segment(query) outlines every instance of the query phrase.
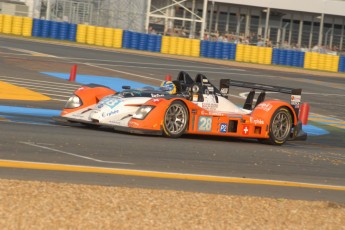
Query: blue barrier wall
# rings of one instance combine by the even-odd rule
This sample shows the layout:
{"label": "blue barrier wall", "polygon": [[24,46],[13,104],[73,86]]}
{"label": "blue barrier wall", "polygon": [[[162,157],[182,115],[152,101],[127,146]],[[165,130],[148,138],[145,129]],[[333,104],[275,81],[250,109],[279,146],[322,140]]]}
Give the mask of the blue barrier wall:
{"label": "blue barrier wall", "polygon": [[345,72],[345,56],[340,56],[339,65],[339,72]]}
{"label": "blue barrier wall", "polygon": [[236,44],[232,43],[222,42],[218,42],[203,40],[200,45],[200,56],[210,58],[224,59],[231,60],[235,60],[236,52]]}
{"label": "blue barrier wall", "polygon": [[68,38],[69,27],[69,23],[65,22],[61,22],[60,25],[60,29],[58,39],[63,40],[67,40]]}
{"label": "blue barrier wall", "polygon": [[39,37],[41,36],[41,25],[43,20],[34,18],[33,20],[32,35],[32,36]]}
{"label": "blue barrier wall", "polygon": [[65,40],[76,41],[77,24],[72,24],[65,22],[60,22],[45,20],[37,19],[33,19],[32,36],[47,38]]}
{"label": "blue barrier wall", "polygon": [[140,50],[154,52],[161,52],[162,36],[153,34],[149,34],[134,32],[126,30],[124,30],[123,34],[122,47],[124,48]]}
{"label": "blue barrier wall", "polygon": [[276,49],[273,49],[272,58],[272,64],[279,65],[291,66],[296,67],[303,67],[304,63],[304,59],[305,53],[301,51],[290,50],[278,49],[274,48]]}
{"label": "blue barrier wall", "polygon": [[78,24],[70,24],[69,27],[68,38],[66,38],[70,41],[74,41],[75,43],[76,39],[77,25]]}

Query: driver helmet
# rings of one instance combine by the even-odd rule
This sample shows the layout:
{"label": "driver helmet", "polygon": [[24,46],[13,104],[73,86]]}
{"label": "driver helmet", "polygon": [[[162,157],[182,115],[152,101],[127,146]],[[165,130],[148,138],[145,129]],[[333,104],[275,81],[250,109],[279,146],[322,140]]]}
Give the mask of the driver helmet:
{"label": "driver helmet", "polygon": [[164,87],[165,91],[169,93],[170,94],[175,94],[176,92],[176,88],[175,84],[171,81],[163,81],[161,85],[159,86]]}

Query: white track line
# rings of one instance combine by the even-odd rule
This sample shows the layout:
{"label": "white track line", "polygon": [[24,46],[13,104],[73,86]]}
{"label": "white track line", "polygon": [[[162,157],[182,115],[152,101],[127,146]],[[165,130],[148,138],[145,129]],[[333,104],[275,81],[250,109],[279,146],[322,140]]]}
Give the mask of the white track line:
{"label": "white track line", "polygon": [[68,93],[72,93],[78,88],[67,90],[65,90],[61,88],[54,87],[40,86],[42,85],[24,83],[20,83],[9,81],[7,82],[12,83],[13,83],[13,84],[21,86],[25,86],[27,88],[31,88],[40,90],[45,91],[52,91],[52,88],[54,92],[59,92],[63,93],[64,92]]}
{"label": "white track line", "polygon": [[24,78],[16,77],[12,77],[0,75],[0,78],[5,78],[5,80],[8,79],[16,79],[30,81],[35,82],[39,82],[46,83],[52,85],[50,84],[62,85],[71,87],[75,86],[74,87],[82,86],[79,84],[71,84],[72,82],[70,84],[66,83],[51,82],[49,81],[36,80]]}
{"label": "white track line", "polygon": [[[180,68],[170,68],[169,66],[165,67],[160,67],[142,66],[138,66],[122,65],[104,64],[96,64],[99,66],[119,67],[127,67],[139,69],[147,69],[164,70],[175,70],[179,71],[182,69]],[[204,70],[200,71],[199,69],[183,69],[186,71],[200,72],[205,73],[223,74],[229,74],[229,72],[211,71]]]}
{"label": "white track line", "polygon": [[[164,64],[162,63],[156,63],[138,62],[119,61],[118,61],[102,59],[96,59],[82,58],[64,57],[58,57],[60,58],[73,60],[90,61],[105,62],[114,63],[133,64],[150,65],[155,66],[180,67],[180,71],[182,67],[183,68],[192,68],[209,69],[213,69],[217,70],[221,69],[234,70],[246,72],[246,70],[242,69],[237,69],[226,67],[215,67],[201,66],[185,65],[187,66],[169,64],[169,63]],[[101,65],[106,65],[108,64],[104,64],[96,63],[94,64]]]}
{"label": "white track line", "polygon": [[34,143],[30,142],[18,142],[27,145],[28,145],[44,149],[48,150],[65,154],[72,156],[89,160],[102,163],[120,164],[131,165],[135,165],[132,163],[124,162],[106,161],[101,160],[94,158],[84,156],[68,152],[59,150],[57,149],[50,148],[45,146],[38,145]]}
{"label": "white track line", "polygon": [[82,64],[97,68],[102,69],[109,70],[109,71],[121,73],[134,76],[141,78],[153,80],[162,82],[161,81],[163,80],[159,79],[153,78],[141,75],[131,73],[123,71],[117,70],[112,69],[99,66],[88,63],[82,63]]}
{"label": "white track line", "polygon": [[29,50],[17,48],[5,47],[8,49],[13,51],[22,52],[22,53],[34,55],[48,57],[55,57],[57,56],[41,53]]}

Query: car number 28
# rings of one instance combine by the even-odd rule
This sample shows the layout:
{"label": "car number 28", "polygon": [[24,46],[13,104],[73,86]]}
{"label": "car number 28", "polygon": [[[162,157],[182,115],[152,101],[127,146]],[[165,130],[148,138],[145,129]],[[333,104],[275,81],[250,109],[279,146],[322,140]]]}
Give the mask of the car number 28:
{"label": "car number 28", "polygon": [[212,125],[212,117],[208,117],[202,116],[200,118],[199,116],[198,126],[198,130],[201,131],[211,131]]}

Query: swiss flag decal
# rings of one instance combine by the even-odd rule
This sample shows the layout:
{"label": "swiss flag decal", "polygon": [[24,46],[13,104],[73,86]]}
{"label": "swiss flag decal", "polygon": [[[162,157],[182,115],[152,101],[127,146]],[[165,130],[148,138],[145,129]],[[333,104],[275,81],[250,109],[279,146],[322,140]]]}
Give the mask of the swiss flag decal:
{"label": "swiss flag decal", "polygon": [[242,135],[248,135],[249,133],[249,126],[245,125],[244,127],[243,125]]}

